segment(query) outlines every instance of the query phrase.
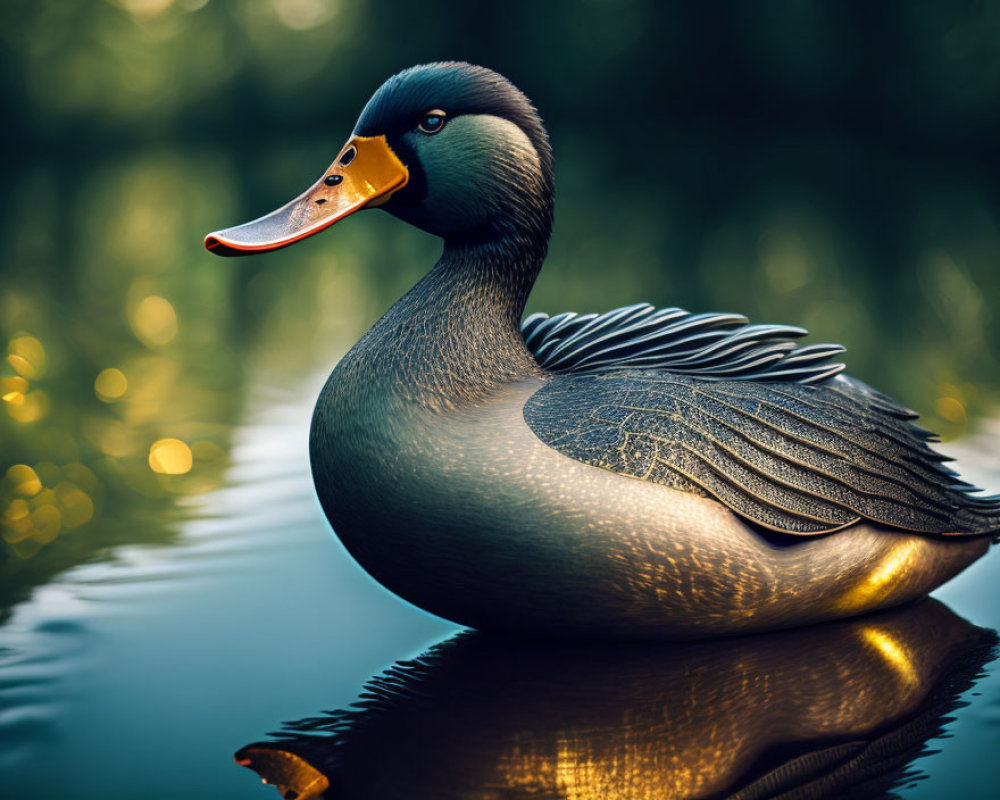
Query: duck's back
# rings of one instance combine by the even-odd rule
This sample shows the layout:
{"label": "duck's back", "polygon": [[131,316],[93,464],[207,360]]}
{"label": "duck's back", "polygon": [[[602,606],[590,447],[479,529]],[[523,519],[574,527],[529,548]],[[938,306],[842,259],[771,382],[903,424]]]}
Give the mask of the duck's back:
{"label": "duck's back", "polygon": [[796,346],[789,338],[806,332],[789,326],[750,325],[739,315],[700,314],[641,305],[597,315],[534,315],[524,323],[524,336],[540,363],[555,371],[550,381],[526,403],[523,415],[537,437],[568,457],[627,476],[714,498],[750,523],[785,534],[829,533],[865,520],[900,530],[943,536],[992,534],[1000,531],[1000,499],[973,495],[974,488],[943,463],[949,460],[928,446],[935,437],[913,423],[917,415],[861,382],[842,375],[843,365],[829,360],[844,349],[833,345]]}
{"label": "duck's back", "polygon": [[820,385],[747,381],[713,382],[660,370],[630,370],[558,375],[528,401],[524,411],[526,422],[540,439],[571,458],[621,474],[714,498],[748,522],[789,535],[829,533],[865,520],[901,530],[942,536],[991,534],[1000,531],[1000,510],[995,499],[977,497],[943,462],[945,458],[928,447],[928,434],[912,424],[908,412],[862,384],[841,375]]}

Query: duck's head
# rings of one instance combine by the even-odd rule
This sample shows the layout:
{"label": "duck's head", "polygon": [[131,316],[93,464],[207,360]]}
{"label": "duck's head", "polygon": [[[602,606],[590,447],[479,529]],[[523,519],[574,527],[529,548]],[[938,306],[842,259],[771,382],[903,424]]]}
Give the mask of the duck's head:
{"label": "duck's head", "polygon": [[398,217],[446,240],[490,241],[511,238],[534,240],[544,248],[551,226],[553,185],[551,153],[543,123],[529,101],[512,83],[489,69],[462,63],[436,63],[407,69],[386,81],[369,100],[344,148],[316,183],[291,202],[258,220],[208,234],[204,245],[215,254],[231,256],[279,249],[317,232],[363,208],[380,207]]}

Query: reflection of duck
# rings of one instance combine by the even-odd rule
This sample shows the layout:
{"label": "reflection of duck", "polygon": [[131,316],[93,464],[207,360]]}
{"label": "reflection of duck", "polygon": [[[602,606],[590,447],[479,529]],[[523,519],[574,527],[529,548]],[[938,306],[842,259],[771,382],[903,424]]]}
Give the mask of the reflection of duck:
{"label": "reflection of duck", "polygon": [[[266,217],[209,235],[206,247],[224,256],[279,248],[314,233],[360,208],[376,206],[445,239],[439,263],[369,331],[333,371],[316,408],[311,437],[313,471],[323,508],[348,549],[383,584],[431,611],[472,626],[546,629],[599,636],[691,636],[802,624],[887,606],[923,595],[986,552],[986,534],[1000,530],[1000,500],[976,498],[931,449],[909,412],[857,381],[844,378],[829,360],[841,348],[790,343],[798,328],[750,325],[737,314],[696,314],[641,305],[599,315],[519,318],[546,251],[553,213],[553,167],[546,132],[527,98],[496,73],[466,64],[438,64],[406,70],[384,84],[364,109],[350,140],[322,179],[297,199]],[[627,162],[634,154],[624,129],[621,149],[606,156]]]}
{"label": "reflection of duck", "polygon": [[235,756],[289,796],[318,797],[328,785],[336,798],[662,798],[736,796],[741,798],[878,796],[900,778],[948,713],[991,655],[997,635],[966,623],[935,600],[862,619],[789,632],[679,645],[558,646],[514,643],[477,633],[462,635],[435,647],[417,661],[400,664],[369,684],[361,708],[293,724],[280,740],[247,746]]}

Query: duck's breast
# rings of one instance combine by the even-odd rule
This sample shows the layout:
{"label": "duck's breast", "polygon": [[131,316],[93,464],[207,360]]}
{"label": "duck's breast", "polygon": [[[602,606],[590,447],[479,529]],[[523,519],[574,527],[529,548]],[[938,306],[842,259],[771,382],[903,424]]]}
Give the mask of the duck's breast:
{"label": "duck's breast", "polygon": [[321,398],[313,421],[311,452],[318,495],[337,535],[360,564],[389,589],[429,611],[470,626],[622,637],[704,636],[781,627],[846,616],[920,597],[979,557],[989,546],[984,539],[950,542],[858,524],[835,534],[777,545],[712,499],[615,473],[574,460],[539,440],[524,421],[522,407],[545,381],[531,380],[509,385],[483,401],[458,407],[430,407],[389,392],[341,392],[334,373]]}

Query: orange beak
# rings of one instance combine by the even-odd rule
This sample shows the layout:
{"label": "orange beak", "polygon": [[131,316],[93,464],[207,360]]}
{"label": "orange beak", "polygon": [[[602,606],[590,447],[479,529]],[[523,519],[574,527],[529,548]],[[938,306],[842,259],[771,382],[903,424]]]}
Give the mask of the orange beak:
{"label": "orange beak", "polygon": [[251,222],[211,233],[205,238],[205,247],[213,253],[223,256],[237,256],[279,249],[314,234],[361,208],[382,205],[397,191],[405,186],[409,177],[408,171],[389,146],[384,136],[366,137],[357,136],[350,139],[329,169],[315,184],[298,197],[280,208]]}

